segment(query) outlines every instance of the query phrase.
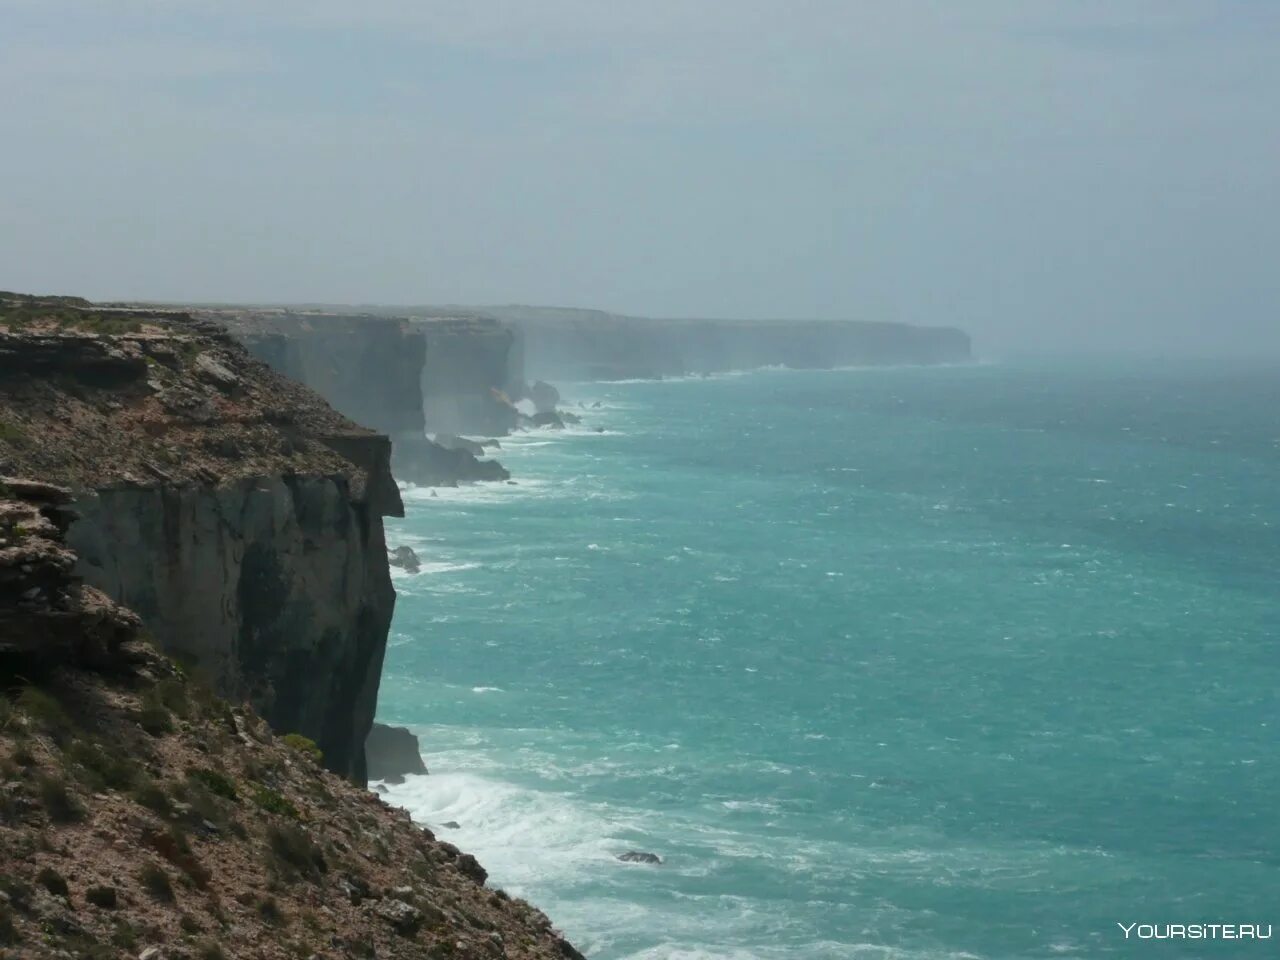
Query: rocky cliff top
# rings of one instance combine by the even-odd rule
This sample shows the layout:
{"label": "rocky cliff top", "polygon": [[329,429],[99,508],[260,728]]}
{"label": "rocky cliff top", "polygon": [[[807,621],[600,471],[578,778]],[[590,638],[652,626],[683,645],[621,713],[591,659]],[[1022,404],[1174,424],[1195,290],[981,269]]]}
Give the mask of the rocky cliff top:
{"label": "rocky cliff top", "polygon": [[486,885],[486,873],[473,858],[412,823],[407,814],[322,769],[316,745],[298,736],[277,737],[252,709],[227,705],[150,647],[141,636],[137,618],[75,580],[74,558],[62,538],[70,492],[42,482],[7,479],[0,489],[0,955],[17,960],[52,958],[107,960],[253,960],[381,958],[488,958],[581,960],[540,911]]}
{"label": "rocky cliff top", "polygon": [[313,392],[277,374],[253,357],[217,325],[176,311],[94,307],[74,298],[42,298],[0,294],[0,473],[32,475],[78,488],[130,485],[214,483],[265,475],[316,474],[348,477],[357,496],[363,496],[370,481],[367,462],[357,466],[346,454],[354,440],[376,441],[379,436],[342,417]]}

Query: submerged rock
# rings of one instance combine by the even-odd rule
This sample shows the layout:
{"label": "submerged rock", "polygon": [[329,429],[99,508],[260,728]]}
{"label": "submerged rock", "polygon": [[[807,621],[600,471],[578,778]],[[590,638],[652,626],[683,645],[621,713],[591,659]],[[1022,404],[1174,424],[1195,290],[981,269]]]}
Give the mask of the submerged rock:
{"label": "submerged rock", "polygon": [[633,850],[617,855],[617,859],[621,861],[628,862],[651,864],[661,864],[663,861],[661,857],[653,853]]}
{"label": "submerged rock", "polygon": [[420,561],[416,554],[410,547],[401,545],[389,553],[389,565],[403,569],[410,573],[418,573],[420,569]]}
{"label": "submerged rock", "polygon": [[527,418],[530,425],[534,427],[547,427],[555,429],[563,429],[565,426],[565,421],[560,413],[553,411],[539,412],[531,417]]}
{"label": "submerged rock", "polygon": [[426,486],[456,486],[462,483],[506,480],[511,475],[498,461],[480,458],[466,449],[450,448],[422,437],[418,438],[402,438],[392,449],[392,466],[398,478]]}
{"label": "submerged rock", "polygon": [[428,770],[423,762],[417,737],[405,728],[374,723],[365,742],[365,755],[368,778],[394,784],[403,783],[405,775],[416,774],[427,774]]}
{"label": "submerged rock", "polygon": [[484,456],[488,445],[486,443],[447,433],[437,433],[434,438],[435,442],[449,450],[461,450],[478,457]]}

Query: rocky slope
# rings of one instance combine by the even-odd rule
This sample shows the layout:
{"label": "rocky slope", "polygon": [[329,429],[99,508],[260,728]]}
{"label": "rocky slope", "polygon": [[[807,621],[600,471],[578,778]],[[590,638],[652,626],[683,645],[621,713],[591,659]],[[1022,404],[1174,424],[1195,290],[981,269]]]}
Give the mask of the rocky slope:
{"label": "rocky slope", "polygon": [[312,388],[347,416],[388,434],[393,441],[393,465],[397,478],[429,486],[509,478],[499,463],[427,439],[426,434],[504,436],[517,424],[518,414],[504,393],[513,340],[512,332],[491,319],[470,317],[439,318],[428,321],[367,315],[277,310],[224,309],[200,311],[200,316],[226,326],[252,353],[280,372]]}
{"label": "rocky slope", "polygon": [[76,579],[74,554],[62,539],[70,521],[71,492],[40,482],[6,479],[0,489],[0,956],[17,960],[63,958],[173,960],[395,958],[508,958],[518,960],[580,957],[537,909],[486,886],[486,873],[474,859],[411,823],[407,815],[321,767],[317,745],[298,735],[280,737],[249,707],[232,707],[145,642],[138,617]]}
{"label": "rocky slope", "polygon": [[252,702],[277,729],[301,732],[321,745],[329,768],[356,781],[364,780],[363,741],[370,728],[393,603],[381,517],[403,512],[389,469],[390,441],[345,419],[316,396],[253,358],[221,330],[178,313],[98,310],[66,302],[0,299],[0,473],[37,477],[72,488],[81,519],[68,530],[69,543],[80,555],[78,570],[91,585],[138,613],[161,649],[179,658],[223,695]]}
{"label": "rocky slope", "polygon": [[510,306],[478,308],[519,329],[528,376],[555,379],[605,379],[653,378],[728,371],[778,365],[801,369],[821,369],[839,366],[968,362],[972,357],[969,337],[956,328],[919,327],[893,323],[796,321],[664,320],[619,315],[593,310]]}

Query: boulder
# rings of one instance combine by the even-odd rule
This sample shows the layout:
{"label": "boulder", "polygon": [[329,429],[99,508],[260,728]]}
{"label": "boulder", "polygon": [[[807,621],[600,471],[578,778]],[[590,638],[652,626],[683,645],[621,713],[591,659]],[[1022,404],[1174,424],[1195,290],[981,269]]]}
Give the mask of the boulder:
{"label": "boulder", "polygon": [[402,545],[389,552],[389,562],[391,566],[403,569],[409,573],[418,573],[420,569],[420,562],[418,556],[410,547]]}
{"label": "boulder", "polygon": [[422,758],[417,737],[405,728],[374,723],[365,742],[365,755],[368,780],[379,780],[394,784],[403,783],[406,775],[428,773]]}

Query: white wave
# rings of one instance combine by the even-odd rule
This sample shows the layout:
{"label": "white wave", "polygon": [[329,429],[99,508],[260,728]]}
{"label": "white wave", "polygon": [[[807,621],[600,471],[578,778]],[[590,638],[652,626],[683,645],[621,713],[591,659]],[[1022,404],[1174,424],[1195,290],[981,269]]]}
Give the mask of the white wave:
{"label": "white wave", "polygon": [[421,562],[418,570],[413,572],[397,567],[391,567],[391,573],[393,580],[410,579],[421,576],[436,575],[469,570],[479,568],[481,564],[472,562],[445,562]]}
{"label": "white wave", "polygon": [[502,688],[491,686],[476,686],[471,688],[471,692],[478,694],[493,692],[505,692]]}
{"label": "white wave", "polygon": [[468,772],[439,772],[424,776],[411,776],[401,785],[387,786],[387,802],[405,807],[416,821],[432,827],[451,821],[460,825],[448,832],[450,840],[478,857],[490,872],[496,885],[518,895],[545,890],[548,884],[569,882],[590,865],[617,865],[616,855],[635,844],[619,835],[640,831],[640,818],[624,811],[604,810],[556,793],[531,789]]}
{"label": "white wave", "polygon": [[554,495],[559,489],[557,485],[538,478],[520,477],[513,482],[488,482],[452,487],[425,487],[402,482],[400,486],[402,498],[406,503],[427,508],[436,505],[450,505],[476,503],[490,503],[524,497],[544,497]]}

